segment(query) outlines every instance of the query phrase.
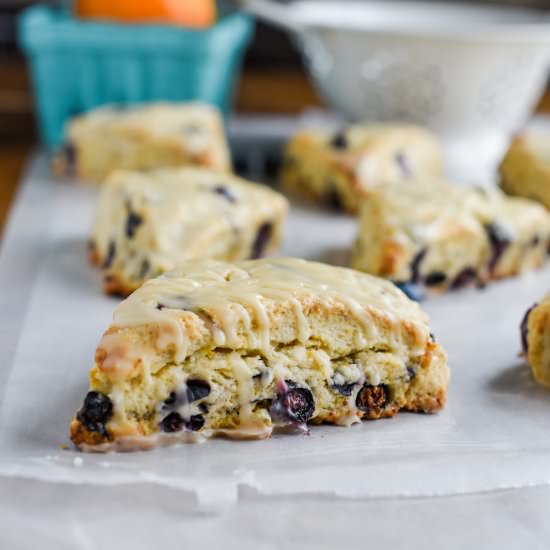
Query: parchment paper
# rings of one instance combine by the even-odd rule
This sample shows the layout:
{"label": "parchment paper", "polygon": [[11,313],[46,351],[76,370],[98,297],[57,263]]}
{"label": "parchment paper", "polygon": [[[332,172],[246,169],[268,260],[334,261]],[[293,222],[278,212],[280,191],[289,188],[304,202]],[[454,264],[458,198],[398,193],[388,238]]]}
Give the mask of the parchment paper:
{"label": "parchment paper", "polygon": [[[394,418],[347,427],[312,427],[310,435],[278,435],[267,441],[243,442],[220,440],[132,454],[91,455],[60,447],[68,442],[67,429],[72,413],[79,407],[87,388],[87,375],[98,339],[108,324],[117,301],[101,295],[99,275],[86,261],[86,242],[93,213],[96,188],[52,181],[45,156],[38,156],[29,172],[7,231],[0,260],[0,476],[16,476],[57,482],[102,484],[154,483],[192,492],[203,505],[216,507],[234,503],[244,491],[267,495],[322,494],[351,498],[448,495],[550,484],[550,393],[537,386],[517,355],[519,348],[518,325],[525,310],[550,289],[550,266],[541,271],[492,285],[483,290],[465,290],[425,301],[424,306],[431,316],[433,332],[449,353],[452,374],[448,406],[438,415],[401,414]],[[355,232],[355,219],[296,206],[290,215],[283,254],[344,264]]]}

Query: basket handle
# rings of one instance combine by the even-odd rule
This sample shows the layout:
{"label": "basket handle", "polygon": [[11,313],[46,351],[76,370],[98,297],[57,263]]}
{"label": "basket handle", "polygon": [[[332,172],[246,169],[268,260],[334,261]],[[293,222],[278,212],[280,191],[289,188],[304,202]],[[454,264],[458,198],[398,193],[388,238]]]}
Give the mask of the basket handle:
{"label": "basket handle", "polygon": [[270,0],[236,0],[236,4],[243,10],[265,21],[288,30],[297,32],[303,29],[298,22],[295,15],[295,10],[291,7],[279,4]]}

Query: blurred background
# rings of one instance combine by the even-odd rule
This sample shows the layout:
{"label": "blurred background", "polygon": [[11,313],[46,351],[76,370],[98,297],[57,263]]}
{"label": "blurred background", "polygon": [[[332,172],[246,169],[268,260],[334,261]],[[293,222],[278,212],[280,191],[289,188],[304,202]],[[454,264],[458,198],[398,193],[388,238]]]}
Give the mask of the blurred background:
{"label": "blurred background", "polygon": [[[40,135],[32,83],[29,66],[18,44],[18,15],[32,6],[39,5],[50,7],[72,9],[72,2],[35,2],[31,0],[0,0],[0,224],[3,222],[27,155],[39,141]],[[287,33],[272,26],[257,22],[244,52],[241,72],[238,58],[232,105],[234,113],[246,115],[257,115],[292,116],[309,108],[324,108],[323,102],[310,83],[299,51]],[[475,4],[500,4],[524,6],[550,10],[550,0],[504,0],[489,2],[469,1]],[[544,94],[536,110],[550,110],[550,102]],[[35,48],[44,48],[37,38]],[[201,0],[194,0],[188,4],[199,5]],[[220,16],[226,5],[217,10]],[[37,37],[30,32],[30,41]],[[57,87],[51,94],[60,93]],[[63,76],[56,78],[59,84]]]}

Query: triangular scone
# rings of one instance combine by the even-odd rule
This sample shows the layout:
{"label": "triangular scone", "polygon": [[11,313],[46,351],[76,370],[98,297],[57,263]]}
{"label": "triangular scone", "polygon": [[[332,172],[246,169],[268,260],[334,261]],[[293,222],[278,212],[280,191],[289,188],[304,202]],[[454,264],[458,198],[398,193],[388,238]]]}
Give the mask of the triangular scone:
{"label": "triangular scone", "polygon": [[425,412],[438,411],[445,403],[449,374],[444,351],[431,336],[426,314],[390,282],[347,269],[285,257],[230,264],[211,260],[187,262],[182,269],[148,281],[115,309],[113,322],[98,345],[89,391],[69,430],[72,441],[84,450],[97,450],[146,448],[195,438],[222,435],[238,438],[267,438],[275,426],[328,422],[349,425],[364,418],[373,419],[393,416],[401,409]]}

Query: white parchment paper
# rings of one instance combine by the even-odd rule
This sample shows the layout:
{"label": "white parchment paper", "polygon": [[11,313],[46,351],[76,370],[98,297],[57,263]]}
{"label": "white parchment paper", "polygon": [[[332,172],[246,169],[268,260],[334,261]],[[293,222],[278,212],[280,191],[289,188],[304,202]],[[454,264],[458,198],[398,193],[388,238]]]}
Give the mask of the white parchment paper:
{"label": "white parchment paper", "polygon": [[[550,267],[517,279],[494,284],[483,291],[467,290],[428,300],[424,305],[431,316],[433,331],[448,352],[453,375],[446,410],[436,415],[399,414],[395,419],[367,422],[348,428],[330,426],[312,427],[310,435],[278,435],[267,441],[243,442],[220,440],[132,454],[91,455],[60,447],[69,443],[66,432],[73,412],[79,407],[87,388],[87,375],[98,339],[108,324],[117,301],[101,294],[99,276],[86,260],[86,245],[97,189],[51,181],[46,158],[38,157],[32,166],[11,219],[0,259],[0,476],[15,476],[60,482],[108,485],[149,482],[192,492],[205,505],[218,506],[234,502],[247,490],[264,495],[325,494],[351,498],[446,495],[550,484],[550,394],[537,386],[517,355],[519,348],[518,324],[526,309],[550,288]],[[298,207],[291,212],[283,254],[344,264],[356,229],[354,219]]]}

